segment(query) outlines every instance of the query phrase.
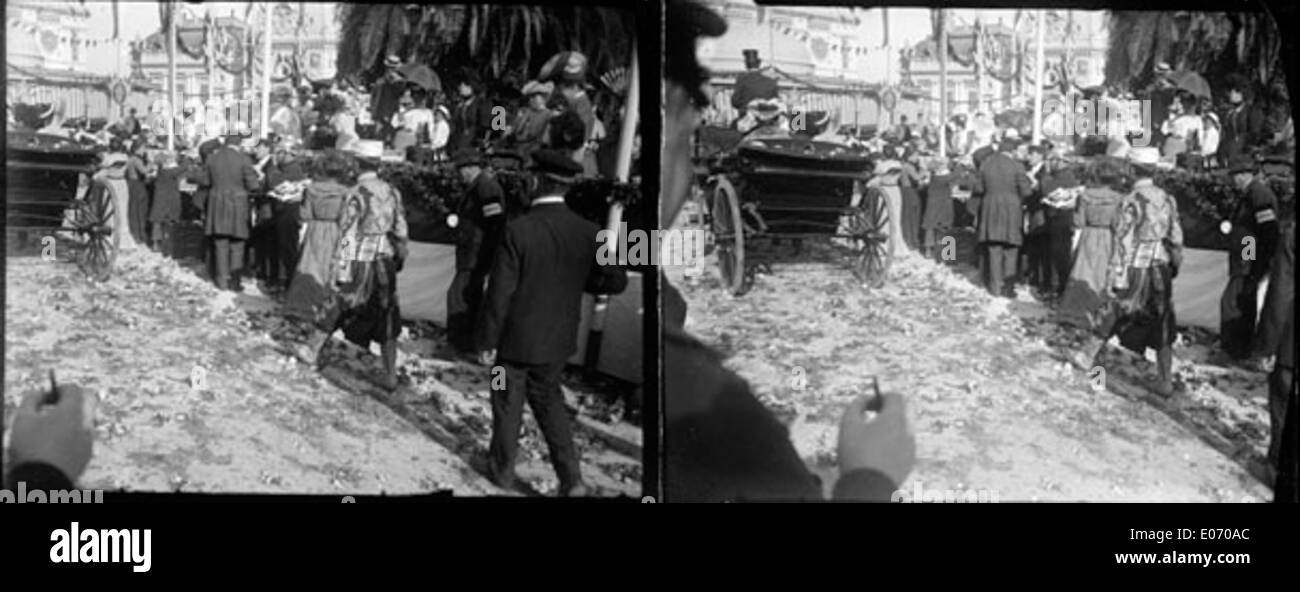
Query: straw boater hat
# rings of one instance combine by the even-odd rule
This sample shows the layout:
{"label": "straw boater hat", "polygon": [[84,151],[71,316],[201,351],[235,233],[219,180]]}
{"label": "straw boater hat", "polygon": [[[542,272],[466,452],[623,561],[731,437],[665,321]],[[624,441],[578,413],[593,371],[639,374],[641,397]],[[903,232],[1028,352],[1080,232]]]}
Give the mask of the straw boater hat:
{"label": "straw boater hat", "polygon": [[395,68],[401,66],[401,59],[397,55],[393,54],[389,54],[384,61],[385,66],[389,68]]}
{"label": "straw boater hat", "polygon": [[901,163],[899,161],[891,159],[887,159],[876,162],[874,173],[877,176],[895,173],[901,171],[902,167]]}
{"label": "straw boater hat", "polygon": [[1137,147],[1129,150],[1128,157],[1129,163],[1141,169],[1154,169],[1160,162],[1160,154],[1159,149],[1152,147]]}
{"label": "straw boater hat", "polygon": [[128,158],[126,154],[118,152],[105,152],[100,166],[105,169],[116,167],[125,166],[128,162]]}
{"label": "straw boater hat", "polygon": [[353,142],[349,150],[358,158],[363,159],[373,159],[377,160],[383,158],[384,146],[383,141],[373,140],[360,140]]}

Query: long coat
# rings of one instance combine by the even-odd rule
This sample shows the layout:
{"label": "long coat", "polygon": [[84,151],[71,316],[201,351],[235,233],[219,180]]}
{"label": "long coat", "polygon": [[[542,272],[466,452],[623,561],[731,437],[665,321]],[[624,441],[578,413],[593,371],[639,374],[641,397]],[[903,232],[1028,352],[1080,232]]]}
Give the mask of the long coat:
{"label": "long coat", "polygon": [[618,293],[627,287],[627,275],[621,267],[600,264],[597,257],[599,227],[575,213],[562,203],[534,204],[529,212],[506,225],[503,240],[494,259],[477,342],[486,348],[498,350],[498,359],[519,364],[546,364],[565,360],[576,351],[583,291],[600,294]]}
{"label": "long coat", "polygon": [[984,193],[980,208],[978,235],[979,242],[994,242],[1020,245],[1023,241],[1023,227],[1022,200],[1031,194],[1032,187],[1023,165],[1002,153],[990,154],[982,163],[976,179],[976,193]]}
{"label": "long coat", "polygon": [[339,238],[342,233],[339,222],[349,188],[331,180],[322,180],[314,182],[305,189],[302,202],[298,210],[299,220],[305,227],[298,264],[286,297],[286,311],[300,318],[310,320],[314,318],[325,301],[333,279],[332,264]]}
{"label": "long coat", "polygon": [[250,157],[226,145],[210,155],[194,180],[209,190],[203,209],[205,234],[212,236],[227,236],[239,239],[249,238],[251,209],[248,192],[258,189],[260,182]]}

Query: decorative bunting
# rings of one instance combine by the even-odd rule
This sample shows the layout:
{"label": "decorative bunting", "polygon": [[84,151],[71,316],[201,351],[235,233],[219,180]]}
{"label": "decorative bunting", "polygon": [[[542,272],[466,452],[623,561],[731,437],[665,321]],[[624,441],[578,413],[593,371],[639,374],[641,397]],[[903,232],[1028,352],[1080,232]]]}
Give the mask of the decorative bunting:
{"label": "decorative bunting", "polygon": [[[879,48],[868,47],[841,41],[837,41],[829,46],[830,50],[836,52],[843,52],[851,55],[862,56],[868,55],[873,51],[879,50]],[[787,25],[781,24],[771,20],[767,20],[768,26],[778,31],[784,35],[797,39],[802,42],[807,42],[816,37],[807,32],[799,30]]]}

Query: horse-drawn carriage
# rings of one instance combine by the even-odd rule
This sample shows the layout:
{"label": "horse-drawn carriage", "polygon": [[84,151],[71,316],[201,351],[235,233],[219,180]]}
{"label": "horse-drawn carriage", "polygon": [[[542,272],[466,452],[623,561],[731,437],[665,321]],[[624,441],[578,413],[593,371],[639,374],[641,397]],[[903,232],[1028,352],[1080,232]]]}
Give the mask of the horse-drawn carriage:
{"label": "horse-drawn carriage", "polygon": [[97,159],[96,153],[60,136],[41,134],[31,131],[9,131],[7,135],[6,174],[6,234],[11,254],[38,247],[44,255],[52,245],[56,257],[63,258],[66,252],[89,277],[103,281],[110,275],[116,252],[112,234],[114,209],[108,192],[101,193],[98,199],[89,191]]}
{"label": "horse-drawn carriage", "polygon": [[735,295],[743,294],[748,287],[746,246],[763,239],[841,238],[851,251],[851,268],[856,277],[870,287],[882,286],[892,258],[889,248],[889,211],[882,195],[866,190],[873,162],[867,154],[851,147],[792,134],[744,134],[727,128],[705,127],[697,139],[696,167],[706,227],[711,234],[724,286]]}

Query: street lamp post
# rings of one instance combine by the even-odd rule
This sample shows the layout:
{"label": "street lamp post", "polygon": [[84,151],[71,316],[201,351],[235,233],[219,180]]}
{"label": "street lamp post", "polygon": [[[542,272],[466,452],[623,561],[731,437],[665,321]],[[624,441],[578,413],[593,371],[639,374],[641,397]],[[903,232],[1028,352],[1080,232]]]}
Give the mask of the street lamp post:
{"label": "street lamp post", "polygon": [[1044,30],[1045,10],[1036,10],[1036,17],[1035,80],[1033,118],[1033,141],[1036,145],[1042,141],[1042,112],[1044,69]]}
{"label": "street lamp post", "polygon": [[269,131],[271,70],[273,66],[272,57],[272,36],[273,32],[272,9],[272,4],[264,3],[265,10],[263,50],[263,60],[261,94],[261,101],[262,105],[260,122],[261,126],[261,135],[265,136]]}

